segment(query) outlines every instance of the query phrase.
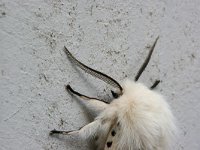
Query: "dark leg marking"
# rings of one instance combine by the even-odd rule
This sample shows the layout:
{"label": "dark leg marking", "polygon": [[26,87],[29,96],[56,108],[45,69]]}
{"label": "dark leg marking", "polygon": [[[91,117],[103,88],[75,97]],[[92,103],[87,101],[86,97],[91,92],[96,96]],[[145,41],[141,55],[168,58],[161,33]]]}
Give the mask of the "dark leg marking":
{"label": "dark leg marking", "polygon": [[156,80],[152,86],[151,85],[150,89],[153,89],[157,87],[157,86],[160,82],[160,80]]}
{"label": "dark leg marking", "polygon": [[56,130],[55,129],[51,131],[50,131],[49,135],[60,134],[66,135],[72,132],[81,130],[83,127],[86,127],[84,126],[81,127],[77,130],[64,131]]}
{"label": "dark leg marking", "polygon": [[71,92],[71,93],[84,99],[90,100],[91,99],[96,100],[109,104],[109,103],[103,100],[97,99],[98,98],[89,97],[78,92],[72,89],[70,85],[67,85],[66,88],[66,90]]}
{"label": "dark leg marking", "polygon": [[71,132],[74,132],[72,131],[60,131],[53,129],[55,130],[50,131],[49,135],[60,134],[67,134]]}
{"label": "dark leg marking", "polygon": [[137,81],[141,75],[142,73],[145,69],[149,62],[154,49],[156,44],[159,37],[157,37],[153,45],[150,50],[148,55],[145,60],[138,72],[135,78],[135,81]]}
{"label": "dark leg marking", "polygon": [[112,141],[108,141],[110,142],[107,142],[107,146],[108,148],[112,146]]}
{"label": "dark leg marking", "polygon": [[[66,88],[67,91],[69,91],[75,95],[79,96],[79,97],[83,96],[83,95],[72,89],[70,85],[67,85]],[[89,98],[89,97],[88,96],[88,98]]]}

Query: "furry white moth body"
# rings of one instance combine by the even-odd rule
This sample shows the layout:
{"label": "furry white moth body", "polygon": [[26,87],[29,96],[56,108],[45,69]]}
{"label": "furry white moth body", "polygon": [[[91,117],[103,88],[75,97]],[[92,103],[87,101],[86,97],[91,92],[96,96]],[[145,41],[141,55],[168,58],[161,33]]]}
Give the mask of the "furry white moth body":
{"label": "furry white moth body", "polygon": [[92,98],[79,93],[72,89],[70,85],[67,85],[65,88],[73,94],[85,100],[87,107],[95,111],[98,115],[92,122],[78,130],[72,131],[64,131],[52,130],[49,135],[58,134],[78,134],[85,139],[93,137],[97,146],[97,150],[168,150],[171,142],[175,135],[176,131],[175,120],[173,115],[169,106],[163,97],[152,89],[156,87],[159,82],[160,81],[156,81],[153,86],[149,88],[140,83],[136,82],[147,65],[149,61],[158,39],[158,37],[152,47],[147,58],[138,73],[134,81],[127,80],[123,82],[122,86],[116,81],[107,75],[95,70],[90,68],[77,60],[65,47],[65,51],[69,58],[73,62],[82,69],[86,72],[100,79],[116,88],[117,92],[112,92],[114,99],[110,104],[96,98]]}

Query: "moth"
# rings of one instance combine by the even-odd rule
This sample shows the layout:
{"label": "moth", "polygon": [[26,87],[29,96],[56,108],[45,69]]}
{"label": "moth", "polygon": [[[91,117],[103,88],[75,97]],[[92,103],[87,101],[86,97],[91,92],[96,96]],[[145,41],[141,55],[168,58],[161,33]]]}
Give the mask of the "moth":
{"label": "moth", "polygon": [[61,131],[53,129],[50,133],[50,135],[59,134],[68,135],[72,135],[77,134],[86,139],[90,138],[94,138],[95,142],[97,146],[97,150],[168,150],[176,132],[175,118],[172,113],[170,107],[165,99],[161,95],[154,91],[154,88],[159,84],[160,80],[156,80],[152,86],[148,87],[142,84],[137,82],[142,73],[145,69],[149,62],[158,39],[157,37],[149,52],[144,62],[137,73],[134,81],[126,80],[120,84],[114,79],[107,75],[99,71],[93,69],[87,66],[75,58],[69,51],[65,46],[65,52],[71,61],[73,63],[83,70],[87,73],[105,82],[113,87],[113,91],[112,89],[111,92],[113,96],[113,100],[109,103],[101,99],[90,97],[80,93],[75,90],[69,85],[66,86],[66,90],[70,92],[74,95],[78,97],[86,103],[86,106],[94,111],[98,114],[94,121],[84,126],[78,130],[70,131]]}

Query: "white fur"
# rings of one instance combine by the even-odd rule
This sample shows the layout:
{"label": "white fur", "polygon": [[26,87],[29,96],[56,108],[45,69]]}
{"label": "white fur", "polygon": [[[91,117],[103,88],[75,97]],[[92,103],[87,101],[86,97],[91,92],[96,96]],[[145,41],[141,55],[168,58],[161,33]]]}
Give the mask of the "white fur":
{"label": "white fur", "polygon": [[[103,105],[99,105],[100,109],[98,109],[98,105],[93,106],[95,100],[91,100],[87,101],[88,104],[91,103],[89,106],[97,110],[102,112],[96,117],[95,121],[87,125],[78,132],[84,137],[99,136],[99,140],[97,140],[98,148],[100,150],[104,149],[104,150],[108,149],[106,145],[107,141],[113,139],[113,143],[109,150],[164,150],[168,150],[171,143],[175,135],[176,131],[175,120],[173,115],[169,106],[163,97],[159,94],[151,90],[142,84],[128,80],[123,83],[123,95],[118,98],[114,100],[109,104],[103,104],[103,102],[97,102]],[[113,128],[116,130],[116,136],[111,136],[110,133]],[[116,128],[117,123],[119,123],[121,127]]]}

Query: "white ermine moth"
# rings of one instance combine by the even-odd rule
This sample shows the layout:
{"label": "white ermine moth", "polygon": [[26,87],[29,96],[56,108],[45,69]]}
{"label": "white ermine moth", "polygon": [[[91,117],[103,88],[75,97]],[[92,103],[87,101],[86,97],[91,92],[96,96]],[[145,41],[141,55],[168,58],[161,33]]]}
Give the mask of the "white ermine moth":
{"label": "white ermine moth", "polygon": [[104,101],[100,99],[94,98],[81,94],[73,89],[68,84],[66,87],[67,90],[81,99],[85,101],[87,107],[93,110],[98,114],[94,121],[90,123],[78,130],[70,131],[64,131],[52,130],[49,135],[60,134],[64,134],[69,135],[78,134],[82,137],[86,139],[93,137],[97,146],[97,150],[168,150],[170,146],[171,142],[175,135],[176,131],[175,120],[170,108],[168,104],[164,98],[159,94],[152,90],[161,82],[157,79],[151,87],[147,87],[142,84],[137,82],[140,76],[145,69],[151,57],[153,51],[157,42],[158,38],[157,38],[152,46],[146,59],[137,74],[134,81],[129,80],[125,80],[121,85],[115,80],[109,76],[103,73],[93,69],[85,65],[79,61],[70,53],[66,47],[64,46],[65,52],[71,61],[87,73],[91,75],[100,79],[110,85],[116,90],[111,90],[112,94],[114,98],[110,103]]}

